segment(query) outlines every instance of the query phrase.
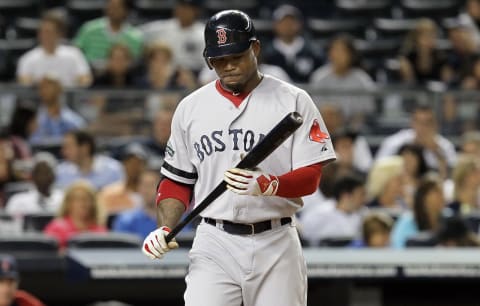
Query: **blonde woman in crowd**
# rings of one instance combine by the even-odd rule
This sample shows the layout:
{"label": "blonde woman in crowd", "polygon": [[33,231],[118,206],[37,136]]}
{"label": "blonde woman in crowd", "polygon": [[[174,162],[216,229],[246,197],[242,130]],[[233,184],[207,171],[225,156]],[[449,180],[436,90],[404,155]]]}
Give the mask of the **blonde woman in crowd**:
{"label": "blonde woman in crowd", "polygon": [[480,161],[478,156],[466,155],[462,155],[459,159],[457,164],[453,171],[452,177],[454,188],[454,196],[453,201],[447,206],[455,213],[463,215],[467,215],[473,211],[478,210],[480,179]]}
{"label": "blonde woman in crowd", "polygon": [[371,170],[368,175],[367,182],[367,191],[368,195],[371,200],[367,206],[371,208],[383,208],[396,211],[400,211],[404,209],[406,205],[404,198],[404,182],[403,178],[404,174],[404,161],[402,157],[398,156],[390,156],[378,160],[374,163]]}
{"label": "blonde woman in crowd", "polygon": [[55,237],[58,241],[61,249],[64,249],[67,245],[68,239],[77,234],[85,232],[106,232],[107,230],[103,223],[103,216],[97,204],[95,191],[91,185],[83,181],[78,181],[70,186],[66,191],[63,202],[58,213],[58,217],[50,222],[46,227],[44,231],[45,234]]}

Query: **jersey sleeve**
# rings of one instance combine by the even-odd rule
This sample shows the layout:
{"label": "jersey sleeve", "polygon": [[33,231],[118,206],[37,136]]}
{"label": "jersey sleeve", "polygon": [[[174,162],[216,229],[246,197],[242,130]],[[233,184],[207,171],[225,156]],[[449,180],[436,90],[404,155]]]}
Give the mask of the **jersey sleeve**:
{"label": "jersey sleeve", "polygon": [[334,160],[336,159],[336,157],[330,135],[321,116],[321,115],[311,98],[305,91],[301,91],[297,97],[297,110],[303,118],[303,123],[293,136],[293,142],[292,161],[293,169],[295,169],[313,164]]}
{"label": "jersey sleeve", "polygon": [[188,148],[186,142],[186,131],[182,128],[183,112],[181,102],[172,118],[171,134],[166,147],[164,162],[161,169],[162,174],[172,180],[177,182],[191,185],[196,183],[197,178],[197,174],[195,166],[191,162],[188,153]]}

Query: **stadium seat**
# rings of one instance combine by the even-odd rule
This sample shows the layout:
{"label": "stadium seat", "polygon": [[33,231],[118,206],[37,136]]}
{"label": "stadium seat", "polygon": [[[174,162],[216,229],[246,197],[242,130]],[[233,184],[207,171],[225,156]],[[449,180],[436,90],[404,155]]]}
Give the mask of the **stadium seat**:
{"label": "stadium seat", "polygon": [[376,18],[373,23],[379,38],[387,39],[392,38],[404,39],[407,33],[414,28],[418,20],[419,19],[400,19],[380,18]]}
{"label": "stadium seat", "polygon": [[36,0],[0,0],[0,16],[2,16],[6,19],[12,21],[18,16],[27,17],[34,17],[39,15],[40,11],[39,3],[42,1]]}
{"label": "stadium seat", "polygon": [[17,38],[36,38],[39,25],[40,25],[40,19],[36,18],[22,17],[20,17],[15,20],[14,28],[16,32]]}
{"label": "stadium seat", "polygon": [[345,247],[351,244],[354,239],[353,237],[327,237],[329,238],[324,238],[320,240],[319,245],[321,247]]}
{"label": "stadium seat", "polygon": [[69,18],[69,23],[71,31],[71,36],[75,34],[78,29],[86,22],[94,19],[103,16],[104,12],[105,0],[69,0],[66,4],[66,8],[68,12]]}
{"label": "stadium seat", "polygon": [[255,0],[232,0],[228,1],[220,0],[205,0],[204,6],[207,16],[210,16],[222,10],[231,9],[236,9],[241,10],[248,14],[250,17],[254,18],[258,17],[259,11],[259,3]]}
{"label": "stadium seat", "polygon": [[336,0],[335,2],[338,12],[340,16],[360,18],[386,17],[390,17],[391,4],[390,0],[351,0]]}
{"label": "stadium seat", "polygon": [[144,22],[162,19],[166,19],[172,17],[172,11],[175,4],[175,0],[139,0],[134,2],[134,6],[136,11],[138,15],[137,17]]}
{"label": "stadium seat", "polygon": [[67,243],[68,248],[85,249],[112,248],[140,248],[142,243],[142,242],[138,236],[132,234],[122,233],[109,232],[105,233],[84,233],[76,235],[70,238]]}
{"label": "stadium seat", "polygon": [[369,22],[367,20],[353,19],[331,19],[309,18],[307,21],[307,27],[311,34],[313,38],[318,39],[323,39],[327,40],[342,32],[347,33],[357,38],[364,38],[365,28]]}
{"label": "stadium seat", "polygon": [[23,217],[23,228],[25,232],[42,232],[46,226],[51,220],[55,218],[55,215],[51,213],[40,213],[38,214],[28,214]]}
{"label": "stadium seat", "polygon": [[431,233],[423,232],[407,239],[406,243],[406,247],[432,247],[436,245],[437,243],[436,239]]}
{"label": "stadium seat", "polygon": [[401,6],[404,12],[404,16],[407,18],[415,18],[429,16],[427,17],[437,20],[441,20],[442,18],[449,17],[457,16],[459,12],[461,5],[461,1],[457,0],[401,0]]}
{"label": "stadium seat", "polygon": [[33,39],[8,39],[10,40],[0,39],[0,54],[4,57],[1,59],[5,61],[4,65],[0,64],[1,69],[0,72],[0,81],[11,81],[15,79],[15,75],[17,63],[18,59],[27,51],[35,46],[37,40]]}
{"label": "stadium seat", "polygon": [[384,39],[382,40],[376,40],[372,42],[364,40],[356,40],[355,45],[358,51],[359,51],[363,58],[374,58],[380,61],[390,57],[394,57],[397,54],[402,43],[402,41],[398,39]]}
{"label": "stadium seat", "polygon": [[58,250],[58,243],[56,239],[39,233],[26,233],[19,235],[0,235],[0,253],[9,253],[13,254],[24,253],[49,253],[56,254]]}
{"label": "stadium seat", "polygon": [[271,20],[267,19],[253,19],[253,23],[254,23],[257,36],[263,43],[272,39],[274,35],[273,30],[273,23]]}
{"label": "stadium seat", "polygon": [[474,233],[479,234],[480,232],[480,213],[478,212],[474,212],[476,213],[470,213],[469,215],[465,216],[465,220],[469,227]]}

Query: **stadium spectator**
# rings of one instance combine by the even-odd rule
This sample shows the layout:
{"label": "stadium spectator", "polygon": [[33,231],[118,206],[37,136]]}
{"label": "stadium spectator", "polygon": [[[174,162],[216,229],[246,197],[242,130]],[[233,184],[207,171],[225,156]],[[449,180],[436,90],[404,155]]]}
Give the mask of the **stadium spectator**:
{"label": "stadium spectator", "polygon": [[393,228],[394,220],[387,214],[379,212],[369,212],[364,218],[362,224],[362,235],[361,239],[355,239],[350,247],[359,248],[367,247],[372,248],[384,248],[390,246],[390,236],[392,228]]}
{"label": "stadium spectator", "polygon": [[467,72],[463,79],[461,81],[461,87],[462,89],[473,90],[479,90],[480,88],[480,55],[475,55],[477,56],[472,57],[472,61],[469,64]]}
{"label": "stadium spectator", "polygon": [[436,239],[439,246],[446,247],[451,247],[455,248],[460,247],[480,247],[480,242],[478,236],[471,230],[465,220],[458,216],[451,216],[453,217],[446,218],[442,221],[441,225],[436,234]]}
{"label": "stadium spectator", "polygon": [[452,46],[451,50],[448,50],[446,54],[446,63],[443,80],[444,81],[451,86],[457,86],[463,83],[464,78],[471,72],[473,64],[477,57],[478,49],[471,29],[467,26],[458,21],[454,21],[447,24],[449,40]]}
{"label": "stadium spectator", "polygon": [[[335,135],[338,131],[346,128],[348,130],[354,130],[350,127],[348,119],[347,121],[340,107],[332,103],[322,103],[319,107],[320,113],[321,113],[327,128],[331,135]],[[372,153],[366,138],[357,132],[353,144],[353,166],[357,169],[364,173],[368,172],[371,167],[373,160]]]}
{"label": "stadium spectator", "polygon": [[99,75],[95,77],[92,87],[97,88],[118,88],[122,89],[134,86],[135,75],[133,69],[133,60],[132,55],[128,47],[122,44],[114,44],[108,52],[107,64],[105,70]]}
{"label": "stadium spectator", "polygon": [[409,32],[406,38],[400,54],[400,74],[403,82],[414,85],[423,85],[430,81],[441,81],[442,77],[443,69],[446,63],[446,58],[444,53],[436,48],[436,40],[438,36],[438,30],[435,22],[427,18],[422,18],[417,23],[414,29]]}
{"label": "stadium spectator", "polygon": [[32,156],[30,145],[27,141],[37,128],[37,110],[33,107],[17,103],[13,113],[8,127],[8,131],[13,148],[16,159],[25,160],[29,160]]}
{"label": "stadium spectator", "polygon": [[152,125],[151,132],[151,136],[141,144],[147,149],[148,153],[148,163],[149,168],[159,169],[163,163],[164,158],[168,140],[170,136],[171,128],[171,123],[173,115],[173,109],[164,108],[156,112],[154,118]]}
{"label": "stadium spectator", "polygon": [[61,43],[62,38],[65,31],[65,25],[62,18],[52,13],[48,13],[42,19],[38,31],[38,36],[39,46],[25,53],[19,60],[17,68],[17,78],[19,83],[23,85],[33,85],[40,81],[46,74],[56,73],[63,87],[84,87],[90,85],[92,78],[89,66],[80,50],[76,47],[65,45]]}
{"label": "stadium spectator", "polygon": [[352,172],[356,173],[362,176],[366,174],[368,170],[364,171],[358,168],[354,163],[355,157],[354,158],[355,150],[355,142],[358,135],[354,132],[346,129],[338,129],[335,134],[331,134],[336,154],[337,154],[337,161],[340,167],[343,171]]}
{"label": "stadium spectator", "polygon": [[55,174],[56,160],[54,156],[46,152],[40,152],[35,155],[34,159],[34,163],[31,175],[34,187],[30,190],[12,195],[7,202],[5,211],[11,215],[23,215],[47,212],[48,213],[54,213],[59,209],[63,196],[63,192],[60,190],[53,187],[53,184],[55,180]]}
{"label": "stadium spectator", "polygon": [[437,170],[444,179],[446,177],[448,168],[452,168],[455,164],[456,158],[456,153],[454,145],[447,139],[437,132],[438,127],[434,111],[430,106],[424,105],[417,105],[412,114],[410,123],[411,129],[403,129],[390,136],[386,137],[382,142],[377,152],[376,159],[378,159],[396,154],[403,145],[414,143],[422,147],[427,164],[429,168]]}
{"label": "stadium spectator", "polygon": [[[370,91],[375,89],[375,84],[371,77],[363,70],[360,67],[360,56],[354,45],[353,38],[346,34],[340,34],[331,41],[327,49],[329,63],[321,67],[313,72],[310,78],[310,85],[318,89],[343,91],[354,90]],[[324,94],[316,98],[322,101],[330,101],[340,106],[345,116],[352,122],[350,126],[359,129],[363,127],[366,116],[375,114],[376,106],[373,97],[352,94],[348,95],[342,94]]]}
{"label": "stadium spectator", "polygon": [[273,13],[274,27],[274,32],[275,36],[272,42],[266,45],[263,55],[263,59],[265,63],[281,67],[285,70],[293,82],[302,83],[308,83],[311,74],[322,62],[320,57],[309,41],[302,36],[302,31],[304,19],[302,14],[296,7],[286,4],[276,7]]}
{"label": "stadium spectator", "polygon": [[159,20],[147,23],[140,28],[144,35],[147,44],[161,42],[166,44],[173,50],[173,60],[177,66],[198,72],[206,65],[202,55],[203,54],[204,42],[203,38],[204,24],[198,20],[202,4],[202,0],[176,0],[173,12],[173,18],[164,20]]}
{"label": "stadium spectator", "polygon": [[462,135],[461,147],[460,151],[462,152],[460,153],[468,154],[474,156],[480,156],[480,131],[468,131]]}
{"label": "stadium spectator", "polygon": [[480,164],[478,159],[478,155],[475,156],[465,155],[460,157],[453,171],[452,176],[454,187],[453,202],[449,203],[448,206],[454,213],[462,215],[467,215],[479,209],[480,200],[478,191],[480,187]]}
{"label": "stadium spectator", "polygon": [[30,138],[30,143],[34,145],[45,144],[59,144],[65,134],[70,131],[79,129],[84,127],[86,124],[85,120],[79,115],[69,108],[62,100],[62,86],[57,76],[49,74],[45,74],[38,84],[38,92],[41,102],[41,106],[38,111],[37,118],[38,126]]}
{"label": "stadium spectator", "polygon": [[138,191],[142,199],[142,206],[120,213],[115,219],[113,226],[113,231],[132,233],[137,235],[143,239],[153,230],[157,227],[156,208],[156,204],[155,200],[156,194],[156,187],[160,178],[158,170],[145,170],[141,175],[138,183]]}
{"label": "stadium spectator", "polygon": [[479,27],[480,21],[480,0],[466,0],[465,10],[458,16],[459,21],[466,26],[472,31],[473,35],[473,39],[477,47],[480,47],[480,25]]}
{"label": "stadium spectator", "polygon": [[318,245],[321,239],[337,237],[349,237],[354,238],[360,231],[364,205],[366,201],[366,193],[363,179],[352,174],[339,177],[334,184],[333,192],[336,202],[335,209],[327,210],[318,205],[307,214],[303,214],[300,220],[301,224],[303,238],[309,241],[309,245]]}
{"label": "stadium spectator", "polygon": [[65,160],[58,165],[56,170],[56,186],[60,188],[64,188],[81,179],[86,180],[92,184],[96,189],[100,189],[109,184],[124,180],[124,174],[122,166],[117,160],[102,154],[96,154],[96,145],[93,136],[85,131],[79,130],[67,133],[64,137],[62,147],[62,153]]}
{"label": "stadium spectator", "polygon": [[9,255],[0,255],[0,306],[45,306],[40,300],[31,294],[23,290],[18,289],[20,278],[17,261],[16,262],[15,258]]}
{"label": "stadium spectator", "polygon": [[147,154],[141,145],[136,143],[132,143],[125,148],[122,154],[122,162],[125,174],[125,180],[105,186],[98,194],[98,200],[104,212],[108,215],[114,215],[120,212],[137,207],[141,204],[141,199],[137,192],[139,184],[140,176],[144,169],[147,158]]}
{"label": "stadium spectator", "polygon": [[105,10],[105,17],[96,19],[85,23],[80,29],[74,39],[74,44],[82,50],[88,62],[98,69],[100,69],[104,67],[109,52],[112,46],[118,44],[123,44],[127,46],[134,58],[138,58],[141,54],[143,46],[143,37],[141,32],[127,22],[129,10],[129,5],[128,0],[107,0]]}
{"label": "stadium spectator", "polygon": [[368,174],[367,183],[367,190],[370,201],[367,207],[376,208],[384,208],[396,212],[404,210],[406,205],[404,197],[404,186],[403,182],[404,170],[404,160],[399,156],[391,156],[380,159],[374,162],[371,170]]}
{"label": "stadium spectator", "polygon": [[16,180],[13,169],[14,156],[14,152],[8,135],[5,131],[0,130],[0,208],[4,207],[6,199],[6,195],[4,189],[5,185]]}
{"label": "stadium spectator", "polygon": [[401,147],[398,153],[403,159],[405,168],[404,177],[403,176],[404,184],[404,194],[406,202],[409,208],[413,208],[413,199],[418,185],[421,179],[426,175],[429,170],[423,155],[423,151],[422,147],[415,144],[406,144]]}
{"label": "stadium spectator", "polygon": [[401,215],[395,224],[391,236],[391,243],[394,248],[401,248],[405,247],[407,240],[420,232],[428,232],[433,235],[440,226],[442,211],[445,205],[445,201],[441,184],[435,180],[429,179],[424,179],[419,185],[414,197],[413,211],[408,211]]}
{"label": "stadium spectator", "polygon": [[58,212],[58,217],[47,224],[44,233],[57,239],[61,250],[67,246],[68,239],[77,234],[84,232],[104,232],[107,230],[103,225],[103,216],[96,200],[96,195],[93,186],[82,180],[71,185],[65,192],[65,196],[61,206]]}
{"label": "stadium spectator", "polygon": [[138,86],[145,88],[160,90],[164,89],[169,90],[187,90],[192,91],[198,86],[197,83],[196,76],[188,69],[175,64],[173,61],[173,51],[168,45],[162,42],[156,42],[147,47],[146,54],[146,63],[147,67],[145,75],[138,80]]}

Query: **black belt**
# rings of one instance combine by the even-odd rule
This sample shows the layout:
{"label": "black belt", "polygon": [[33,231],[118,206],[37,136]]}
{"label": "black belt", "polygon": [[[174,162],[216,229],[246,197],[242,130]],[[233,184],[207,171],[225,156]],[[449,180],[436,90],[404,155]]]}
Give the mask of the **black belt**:
{"label": "black belt", "polygon": [[[230,221],[222,220],[224,221],[218,221],[214,219],[204,217],[203,220],[210,225],[217,226],[217,222],[224,225],[220,227],[226,232],[237,235],[249,235],[258,234],[268,230],[272,230],[272,220],[268,220],[255,223],[246,224],[238,223],[234,223]],[[292,219],[289,217],[285,217],[280,219],[280,223],[282,226],[291,223]]]}

